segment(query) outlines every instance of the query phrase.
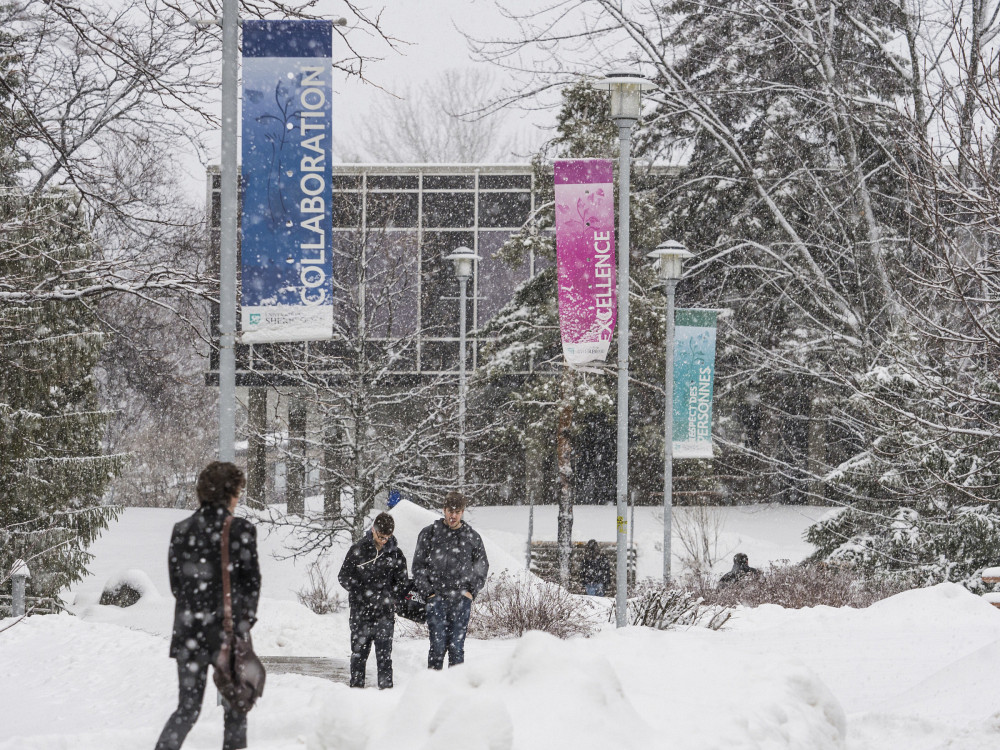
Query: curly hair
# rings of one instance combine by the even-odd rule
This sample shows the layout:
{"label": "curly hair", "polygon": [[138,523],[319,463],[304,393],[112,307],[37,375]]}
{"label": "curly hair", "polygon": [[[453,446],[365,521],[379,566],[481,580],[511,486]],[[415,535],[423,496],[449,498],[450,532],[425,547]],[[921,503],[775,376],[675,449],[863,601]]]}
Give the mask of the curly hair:
{"label": "curly hair", "polygon": [[447,510],[460,511],[464,511],[468,504],[468,498],[459,491],[452,490],[447,493],[444,499],[443,508]]}
{"label": "curly hair", "polygon": [[394,530],[394,518],[389,514],[385,512],[381,512],[375,517],[373,524],[373,528],[383,535],[388,536],[392,534]]}
{"label": "curly hair", "polygon": [[196,489],[197,496],[201,507],[213,507],[228,508],[233,496],[238,495],[242,490],[246,483],[244,472],[233,463],[216,461],[211,463],[202,470],[197,480]]}

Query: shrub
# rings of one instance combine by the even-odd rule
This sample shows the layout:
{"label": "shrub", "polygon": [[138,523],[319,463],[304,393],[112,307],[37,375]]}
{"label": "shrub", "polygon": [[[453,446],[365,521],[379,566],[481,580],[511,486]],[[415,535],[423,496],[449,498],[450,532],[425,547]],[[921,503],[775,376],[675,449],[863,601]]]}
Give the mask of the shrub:
{"label": "shrub", "polygon": [[[728,620],[732,613],[727,608],[716,604],[706,605],[704,598],[694,592],[674,586],[665,586],[661,583],[650,581],[644,581],[637,586],[634,596],[628,600],[626,614],[628,624],[664,630],[676,627],[686,627],[701,626],[718,631]],[[608,617],[613,618],[615,613],[613,609]]]}
{"label": "shrub", "polygon": [[541,630],[563,639],[576,635],[589,636],[595,629],[590,604],[581,597],[571,594],[559,586],[523,577],[511,577],[505,572],[490,578],[474,606],[469,628],[469,635],[478,638],[497,638],[518,637],[530,630]]}
{"label": "shrub", "polygon": [[296,592],[298,601],[315,613],[321,615],[339,612],[345,605],[344,597],[334,590],[332,581],[328,580],[326,569],[318,561],[314,561],[310,566],[308,573],[308,582]]}
{"label": "shrub", "polygon": [[710,603],[726,607],[743,606],[754,607],[764,604],[776,604],[790,609],[823,605],[834,607],[848,606],[862,608],[907,589],[906,584],[882,578],[862,577],[853,568],[814,563],[803,563],[796,565],[772,565],[759,576],[748,575],[733,584],[716,589],[704,587],[694,592]]}

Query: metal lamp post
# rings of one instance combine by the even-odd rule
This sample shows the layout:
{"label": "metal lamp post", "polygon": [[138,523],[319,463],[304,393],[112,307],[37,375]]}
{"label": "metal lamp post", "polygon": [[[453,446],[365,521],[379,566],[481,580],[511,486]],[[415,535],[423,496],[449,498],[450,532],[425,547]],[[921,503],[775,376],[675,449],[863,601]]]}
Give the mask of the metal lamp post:
{"label": "metal lamp post", "polygon": [[673,430],[673,397],[674,379],[673,375],[674,335],[674,297],[676,287],[683,274],[683,260],[694,256],[679,243],[674,241],[665,241],[646,256],[655,261],[660,279],[664,282],[664,293],[666,300],[665,371],[664,471],[663,484],[663,577],[664,585],[669,584],[671,573],[672,494]]}
{"label": "metal lamp post", "polygon": [[219,460],[232,462],[235,458],[235,392],[236,268],[238,223],[237,212],[237,180],[238,60],[239,0],[223,0],[222,15],[222,94],[220,242],[219,386],[220,390],[219,439]]}
{"label": "metal lamp post", "polygon": [[620,144],[619,171],[619,218],[618,317],[619,334],[618,338],[617,473],[616,494],[617,504],[616,627],[623,627],[626,623],[627,583],[627,524],[628,458],[628,415],[629,273],[630,140],[632,127],[639,117],[642,91],[655,88],[651,82],[631,72],[612,72],[594,84],[596,88],[608,90],[610,94],[611,116],[618,127]]}
{"label": "metal lamp post", "polygon": [[465,422],[466,400],[466,333],[467,283],[474,273],[474,263],[481,259],[471,248],[461,246],[445,258],[454,262],[455,274],[460,284],[460,350],[459,383],[459,429],[458,462],[459,488],[465,489]]}

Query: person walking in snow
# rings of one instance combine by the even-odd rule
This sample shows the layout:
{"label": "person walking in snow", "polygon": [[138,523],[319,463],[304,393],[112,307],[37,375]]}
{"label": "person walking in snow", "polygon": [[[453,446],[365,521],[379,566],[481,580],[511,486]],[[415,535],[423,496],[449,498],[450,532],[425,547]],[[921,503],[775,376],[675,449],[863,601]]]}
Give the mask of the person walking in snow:
{"label": "person walking in snow", "polygon": [[719,588],[735,583],[749,575],[755,577],[760,575],[760,570],[749,566],[748,557],[745,553],[737,553],[734,557],[734,563],[732,569],[721,577],[718,584]]}
{"label": "person walking in snow", "polygon": [[596,539],[592,539],[587,542],[581,565],[581,578],[586,594],[590,596],[604,596],[606,588],[610,585],[611,577],[611,570],[608,560],[601,552]]}
{"label": "person walking in snow", "polygon": [[373,644],[375,648],[379,689],[391,688],[394,684],[391,657],[395,603],[405,595],[408,581],[406,559],[393,535],[395,519],[383,511],[376,517],[370,530],[349,549],[337,578],[349,595],[351,640],[350,687],[365,687],[367,661]]}
{"label": "person walking in snow", "polygon": [[[200,474],[195,487],[200,506],[190,517],[174,525],[169,550],[168,565],[171,590],[176,600],[170,651],[177,664],[179,691],[178,707],[166,723],[156,745],[156,750],[178,750],[200,715],[209,667],[218,655],[224,635],[221,540],[224,520],[234,512],[245,484],[245,475],[234,463],[212,462]],[[261,580],[254,526],[246,519],[232,518],[229,548],[233,629],[238,636],[247,637],[256,620]],[[237,750],[247,747],[247,715],[224,704],[224,729],[223,750]]]}
{"label": "person walking in snow", "polygon": [[428,668],[442,670],[445,651],[448,655],[449,667],[464,663],[464,644],[471,612],[472,602],[485,585],[489,568],[489,563],[481,536],[461,519],[468,501],[460,492],[452,491],[447,494],[444,503],[444,517],[424,528],[419,535],[414,555],[413,570],[415,588],[427,602],[427,622],[429,634]]}

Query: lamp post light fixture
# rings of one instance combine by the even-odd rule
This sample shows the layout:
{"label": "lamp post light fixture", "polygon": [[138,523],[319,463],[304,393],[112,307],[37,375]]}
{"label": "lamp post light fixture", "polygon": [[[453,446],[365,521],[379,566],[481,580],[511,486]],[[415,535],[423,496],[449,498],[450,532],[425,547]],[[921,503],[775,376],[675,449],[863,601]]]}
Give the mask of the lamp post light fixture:
{"label": "lamp post light fixture", "polygon": [[445,258],[454,262],[455,273],[460,285],[460,349],[459,372],[459,427],[458,464],[459,486],[461,490],[465,488],[465,423],[466,401],[466,336],[467,284],[474,271],[474,263],[481,259],[472,249],[463,246],[458,248]]}
{"label": "lamp post light fixture", "polygon": [[694,256],[685,247],[676,241],[669,240],[662,243],[646,256],[655,262],[659,277],[663,282],[666,301],[665,371],[664,464],[663,489],[663,577],[664,585],[669,584],[671,573],[672,493],[673,432],[674,344],[674,299],[676,287],[683,274],[683,260]]}
{"label": "lamp post light fixture", "polygon": [[611,99],[611,117],[618,127],[620,144],[619,167],[619,217],[618,318],[619,334],[618,338],[617,469],[616,496],[617,503],[616,570],[616,627],[626,626],[627,584],[627,514],[628,470],[628,414],[629,277],[630,140],[632,127],[640,116],[641,92],[655,87],[653,83],[632,72],[612,72],[594,83],[595,88],[609,90]]}

